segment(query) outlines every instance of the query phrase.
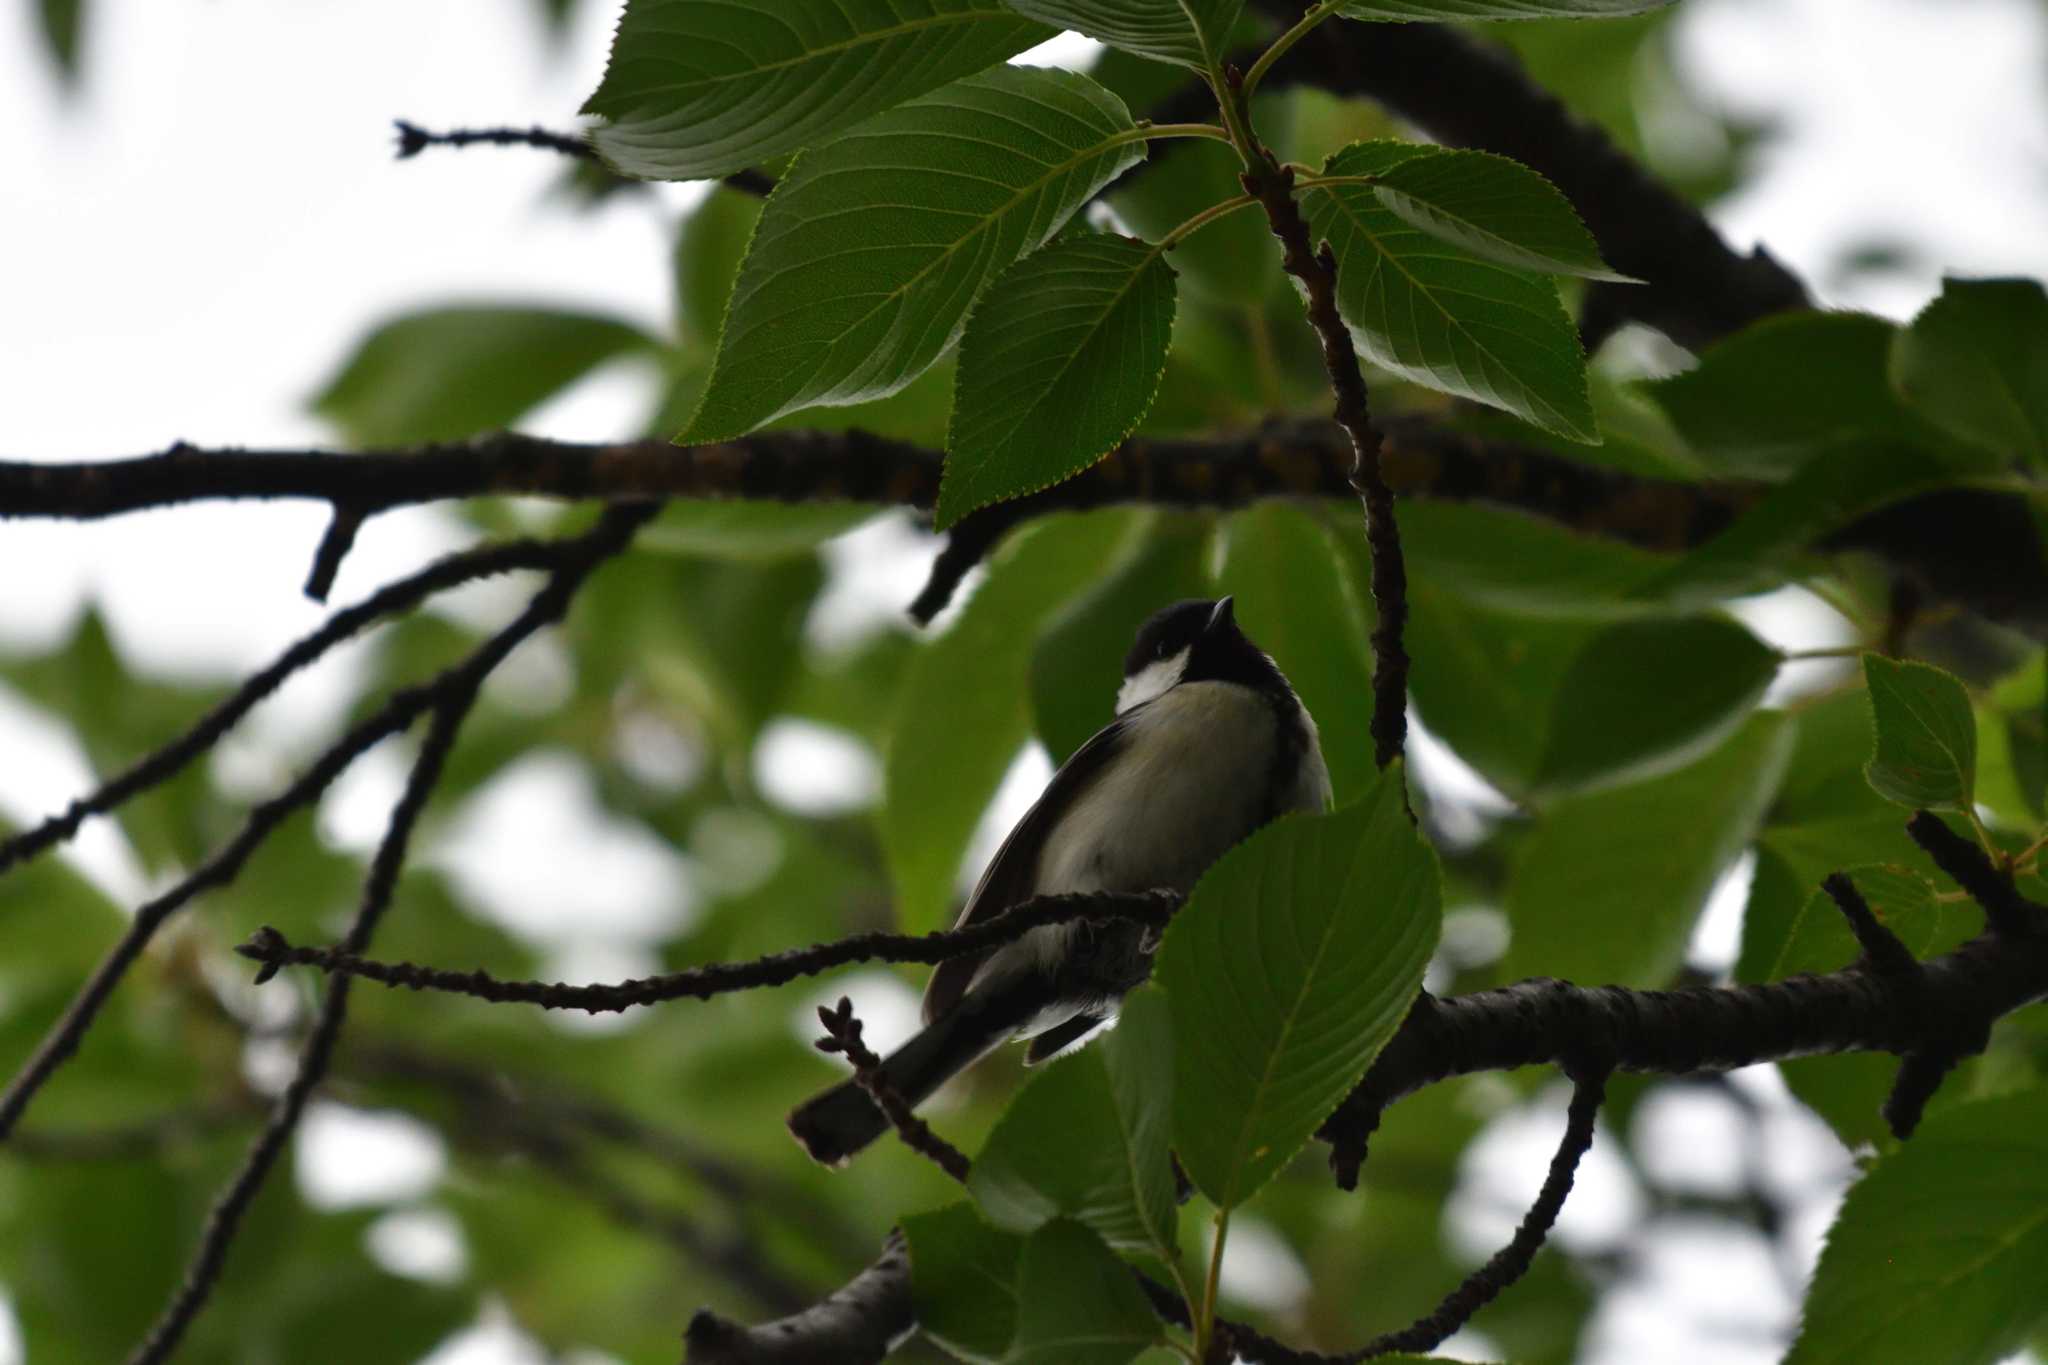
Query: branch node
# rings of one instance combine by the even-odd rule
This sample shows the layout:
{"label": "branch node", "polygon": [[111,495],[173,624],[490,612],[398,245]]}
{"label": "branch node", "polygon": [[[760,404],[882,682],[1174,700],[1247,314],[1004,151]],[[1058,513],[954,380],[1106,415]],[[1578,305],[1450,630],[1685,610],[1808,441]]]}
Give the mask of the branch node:
{"label": "branch node", "polygon": [[1896,934],[1881,922],[1846,873],[1836,872],[1824,878],[1822,887],[1840,910],[1862,950],[1864,962],[1875,972],[1900,978],[1918,978],[1919,964]]}
{"label": "branch node", "polygon": [[822,1052],[844,1054],[854,1067],[854,1079],[889,1120],[906,1146],[928,1158],[961,1184],[966,1183],[970,1168],[969,1159],[913,1113],[910,1105],[882,1073],[882,1060],[862,1040],[863,1025],[854,1014],[849,997],[841,997],[836,1007],[819,1007],[817,1013],[827,1035],[813,1044]]}
{"label": "branch node", "polygon": [[291,951],[291,945],[282,933],[272,926],[265,925],[258,928],[247,941],[234,949],[239,954],[260,964],[253,983],[260,986],[272,979],[287,962]]}
{"label": "branch node", "polygon": [[1924,810],[1915,813],[1907,825],[1907,832],[1949,878],[1955,882],[1984,911],[1987,932],[1994,936],[2025,938],[2048,932],[2048,909],[2019,894],[2009,871],[1998,869],[1977,845],[1953,830],[1938,817]]}
{"label": "branch node", "polygon": [[305,595],[313,601],[325,603],[343,561],[352,547],[363,524],[371,513],[371,509],[360,505],[338,500],[334,504],[330,523],[319,544],[304,589]]}

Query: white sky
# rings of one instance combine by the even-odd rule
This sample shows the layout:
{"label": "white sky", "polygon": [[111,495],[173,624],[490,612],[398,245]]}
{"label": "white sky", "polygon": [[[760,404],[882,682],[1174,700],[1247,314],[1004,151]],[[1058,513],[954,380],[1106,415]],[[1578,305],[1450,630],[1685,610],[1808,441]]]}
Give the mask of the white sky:
{"label": "white sky", "polygon": [[[614,5],[587,3],[565,48],[548,41],[521,0],[206,0],[90,0],[83,89],[62,98],[24,3],[0,20],[0,458],[63,459],[143,454],[171,443],[305,444],[327,439],[303,404],[363,331],[396,309],[457,300],[519,300],[609,309],[656,330],[668,325],[668,229],[682,192],[670,188],[586,214],[542,193],[564,168],[543,153],[481,148],[392,160],[391,118],[427,125],[574,124],[574,110],[601,73]],[[1679,52],[1709,97],[1783,121],[1756,180],[1715,216],[1740,246],[1759,240],[1813,282],[1875,228],[1916,251],[1905,272],[1824,286],[1827,301],[1906,315],[1934,292],[1940,271],[2048,275],[2048,66],[2042,7],[2027,0],[1687,0]],[[122,649],[148,665],[186,670],[248,669],[319,619],[297,592],[323,520],[316,508],[194,508],[87,527],[0,523],[0,651],[56,640],[89,594],[107,611]],[[1598,1360],[1772,1360],[1769,1339],[1724,1332],[1782,1329],[1796,1302],[1746,1247],[1709,1230],[1678,1228],[1594,1325]],[[56,807],[86,785],[78,757],[0,692],[0,814],[26,820]],[[1447,1215],[1477,1250],[1497,1238],[1501,1189],[1512,1205],[1555,1143],[1557,1105],[1547,1101],[1492,1133],[1470,1199]],[[439,1168],[429,1139],[326,1110],[304,1139],[318,1154],[370,1142],[389,1152],[390,1189],[309,1185],[322,1202],[411,1199]],[[1749,1081],[1771,1108],[1774,1147],[1803,1155],[1787,1177],[1816,1243],[1844,1167],[1768,1073]],[[260,782],[346,692],[345,666],[297,686],[221,773]],[[379,518],[349,561],[334,596],[346,601],[454,541],[432,513]],[[594,378],[529,424],[545,434],[592,439],[622,435],[638,413],[639,380],[616,373]],[[869,618],[900,606],[918,542],[891,531],[860,537],[882,560],[838,575],[834,602]],[[428,1207],[379,1223],[380,1254],[427,1274],[460,1262],[459,1234]],[[1566,1216],[1564,1233],[1599,1240],[1638,1195],[1619,1161],[1595,1162]],[[1665,1157],[1712,1174],[1726,1162],[1715,1116],[1682,1106],[1652,1116]],[[690,868],[630,840],[611,849],[684,913]],[[516,1332],[499,1321],[437,1357],[437,1365],[521,1359]],[[94,875],[131,897],[138,880],[115,838],[102,829],[78,848]],[[324,817],[336,838],[391,785],[373,766]],[[587,794],[543,757],[522,779],[549,800],[588,805]],[[660,927],[629,922],[581,959],[600,969]],[[1252,1237],[1268,1290],[1288,1277],[1284,1251]],[[873,782],[859,755],[835,759],[845,791]],[[1026,800],[1045,772],[1025,763],[1005,806]],[[481,808],[462,833],[489,846],[491,808]],[[17,1359],[0,1310],[0,1365]]]}

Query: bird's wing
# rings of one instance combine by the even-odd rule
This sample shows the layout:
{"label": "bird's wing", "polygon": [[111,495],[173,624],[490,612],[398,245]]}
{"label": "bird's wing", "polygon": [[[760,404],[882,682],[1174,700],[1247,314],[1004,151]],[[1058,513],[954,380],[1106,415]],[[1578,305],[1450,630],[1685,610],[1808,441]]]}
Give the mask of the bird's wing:
{"label": "bird's wing", "polygon": [[[1046,841],[1059,818],[1099,776],[1122,746],[1132,718],[1142,706],[1115,718],[1076,750],[1059,768],[1044,793],[1010,832],[972,892],[955,926],[959,928],[992,917],[1034,895],[1037,866]],[[923,998],[922,1015],[929,1023],[957,1002],[989,953],[985,952],[948,959],[936,967]]]}

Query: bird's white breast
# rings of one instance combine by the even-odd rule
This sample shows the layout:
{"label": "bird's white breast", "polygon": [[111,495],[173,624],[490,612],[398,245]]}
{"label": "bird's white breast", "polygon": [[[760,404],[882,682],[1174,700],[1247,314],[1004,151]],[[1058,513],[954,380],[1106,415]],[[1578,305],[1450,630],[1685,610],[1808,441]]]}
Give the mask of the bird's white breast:
{"label": "bird's white breast", "polygon": [[1235,683],[1206,681],[1180,684],[1130,715],[1130,729],[1118,754],[1060,821],[1041,852],[1036,885],[1044,892],[1133,891],[1160,888],[1187,890],[1212,861],[1250,832],[1266,810],[1268,784],[1277,741],[1275,711],[1257,691]]}

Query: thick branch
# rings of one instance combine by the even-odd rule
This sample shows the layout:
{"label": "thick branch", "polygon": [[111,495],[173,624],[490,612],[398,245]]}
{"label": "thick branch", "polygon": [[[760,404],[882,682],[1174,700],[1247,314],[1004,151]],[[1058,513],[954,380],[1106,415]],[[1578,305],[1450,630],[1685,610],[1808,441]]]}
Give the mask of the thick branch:
{"label": "thick branch", "polygon": [[881,1256],[842,1288],[800,1314],[748,1328],[705,1310],[694,1316],[685,1334],[688,1365],[869,1365],[884,1358],[893,1343],[913,1328],[908,1244],[900,1232],[892,1233]]}

